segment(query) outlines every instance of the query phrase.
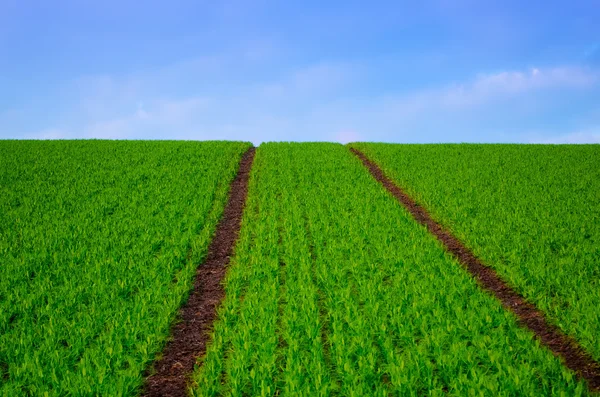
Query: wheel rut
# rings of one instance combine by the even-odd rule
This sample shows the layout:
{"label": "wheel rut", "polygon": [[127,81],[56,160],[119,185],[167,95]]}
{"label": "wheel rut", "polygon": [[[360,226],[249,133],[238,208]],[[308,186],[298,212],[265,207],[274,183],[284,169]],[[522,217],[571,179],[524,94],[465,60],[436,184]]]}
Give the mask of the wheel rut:
{"label": "wheel rut", "polygon": [[198,266],[192,290],[188,300],[179,312],[179,321],[171,330],[172,339],[166,344],[161,357],[153,365],[154,372],[146,378],[141,395],[146,396],[179,397],[188,396],[188,383],[198,357],[205,353],[210,331],[216,316],[217,307],[224,297],[225,293],[222,283],[239,234],[242,216],[247,197],[249,177],[256,149],[252,147],[246,151],[242,157],[237,175],[231,184],[228,201],[224,209],[222,217],[217,226],[215,234],[209,246],[207,256],[204,262]]}
{"label": "wheel rut", "polygon": [[520,324],[532,331],[541,343],[562,359],[565,366],[572,370],[580,377],[586,380],[590,389],[595,392],[600,392],[600,364],[596,361],[572,338],[566,335],[556,326],[550,323],[543,312],[529,302],[502,279],[495,270],[481,262],[461,241],[444,228],[431,217],[427,210],[419,205],[388,177],[384,173],[378,165],[369,159],[360,151],[354,148],[350,148],[351,153],[358,157],[374,178],[384,186],[411,214],[415,220],[426,227],[445,247],[477,281],[480,286],[500,300],[504,307],[516,315]]}

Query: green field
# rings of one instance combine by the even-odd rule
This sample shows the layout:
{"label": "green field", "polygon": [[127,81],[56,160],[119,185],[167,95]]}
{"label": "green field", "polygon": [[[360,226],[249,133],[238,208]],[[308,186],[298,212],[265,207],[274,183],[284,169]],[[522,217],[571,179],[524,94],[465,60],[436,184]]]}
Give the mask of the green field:
{"label": "green field", "polygon": [[379,164],[383,170],[429,211],[433,217],[449,229],[518,291],[548,315],[551,321],[577,340],[599,361],[600,353],[600,145],[415,145],[353,144]]}
{"label": "green field", "polygon": [[231,180],[235,175],[241,155],[250,145],[245,143],[208,142],[204,143],[79,141],[35,142],[3,141],[0,147],[0,395],[133,395],[143,382],[143,371],[163,346],[176,312],[190,288],[196,266],[206,253],[209,241],[223,208]]}
{"label": "green field", "polygon": [[423,395],[467,395],[474,391],[488,395],[582,395],[585,390],[551,353],[537,345],[531,334],[517,326],[513,317],[488,295],[480,291],[472,279],[443,249],[369,174],[344,146],[333,144],[283,144],[263,144],[257,152],[240,240],[226,282],[226,297],[215,328],[214,341],[196,376],[196,395],[272,395],[277,391],[285,395]]}
{"label": "green field", "polygon": [[[330,143],[266,143],[257,148],[240,233],[224,282],[225,292],[207,349],[191,377],[190,393],[197,396],[238,395],[258,396],[483,395],[571,396],[590,395],[590,389],[489,293],[482,290],[462,265],[381,186],[346,146]],[[197,266],[203,262],[242,156],[251,144],[236,142],[113,141],[0,141],[0,396],[139,395],[147,370],[165,345],[178,308],[185,303]],[[361,143],[349,145],[360,149],[477,255],[595,357],[600,359],[600,146],[467,145],[398,145]]]}

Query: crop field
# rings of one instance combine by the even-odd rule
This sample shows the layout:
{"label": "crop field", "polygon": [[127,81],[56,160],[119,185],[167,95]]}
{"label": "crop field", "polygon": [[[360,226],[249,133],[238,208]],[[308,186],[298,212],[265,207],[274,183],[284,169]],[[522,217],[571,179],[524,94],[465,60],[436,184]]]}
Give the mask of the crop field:
{"label": "crop field", "polygon": [[5,141],[0,146],[0,396],[85,395],[135,395],[143,380],[143,371],[163,346],[176,312],[189,290],[197,264],[202,258],[224,205],[230,181],[234,176],[241,156],[250,144],[217,142],[198,143],[81,141],[33,142]]}
{"label": "crop field", "polygon": [[447,227],[519,292],[548,315],[550,320],[578,341],[598,361],[600,356],[600,145],[410,145],[354,144],[382,167],[384,171],[432,213],[434,217]]}
{"label": "crop field", "polygon": [[410,217],[370,176],[357,159],[353,158],[343,146],[332,144],[266,144],[259,148],[254,166],[247,206],[236,254],[226,280],[226,296],[215,327],[213,343],[196,375],[195,395],[273,395],[277,390],[286,395],[399,395],[442,394],[468,395],[470,390],[489,395],[573,395],[584,394],[585,387],[563,368],[559,360],[535,342],[532,335],[517,326],[514,318],[492,298],[478,289],[475,283],[425,230],[412,221]]}
{"label": "crop field", "polygon": [[[200,354],[190,356],[197,366],[182,374],[176,363],[164,376],[183,379],[181,390],[169,389],[173,395],[214,396],[418,396],[422,395],[489,396],[586,396],[598,391],[558,356],[477,280],[369,171],[349,149],[358,148],[480,258],[596,360],[600,359],[600,145],[580,146],[335,144],[331,143],[261,143],[245,172],[248,191],[239,196],[240,161],[251,145],[243,142],[105,141],[0,141],[0,396],[153,395],[144,385],[171,338],[183,342],[172,330],[176,322],[189,324],[177,311],[191,305],[199,276],[223,227],[237,239],[232,251],[221,252],[226,270],[219,277],[209,266],[212,282],[222,285],[224,298],[198,298],[199,308],[215,303],[207,342]],[[244,204],[242,217],[228,213],[232,195]],[[600,368],[588,368],[593,378]]]}

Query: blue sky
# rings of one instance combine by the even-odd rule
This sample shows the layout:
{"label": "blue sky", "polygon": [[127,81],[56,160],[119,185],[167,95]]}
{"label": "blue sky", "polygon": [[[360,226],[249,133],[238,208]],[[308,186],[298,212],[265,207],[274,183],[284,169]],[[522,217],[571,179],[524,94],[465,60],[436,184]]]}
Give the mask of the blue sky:
{"label": "blue sky", "polygon": [[478,1],[472,0],[376,1],[197,1],[58,0],[50,2],[22,0],[0,0],[0,138],[56,139],[63,138],[152,139],[229,139],[254,141],[297,140],[419,142],[535,142],[561,143],[600,142],[600,6],[597,1]]}

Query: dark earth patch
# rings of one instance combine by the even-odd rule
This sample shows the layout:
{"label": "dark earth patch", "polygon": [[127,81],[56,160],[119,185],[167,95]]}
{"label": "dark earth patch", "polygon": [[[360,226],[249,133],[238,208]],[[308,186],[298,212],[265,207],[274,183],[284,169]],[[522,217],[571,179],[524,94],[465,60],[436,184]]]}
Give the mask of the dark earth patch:
{"label": "dark earth patch", "polygon": [[171,397],[188,395],[188,381],[198,357],[205,353],[210,331],[216,316],[216,311],[225,294],[222,282],[240,230],[242,216],[247,196],[249,176],[255,153],[254,147],[247,150],[242,157],[238,172],[230,187],[229,198],[208,250],[207,258],[197,269],[193,288],[186,303],[180,310],[178,317],[180,321],[175,324],[171,332],[172,338],[166,346],[161,357],[153,365],[152,375],[147,377],[141,395]]}
{"label": "dark earth patch", "polygon": [[589,388],[593,391],[600,391],[600,364],[593,359],[575,340],[565,335],[560,329],[549,322],[542,311],[537,308],[509,286],[493,269],[484,264],[452,234],[431,218],[427,210],[420,206],[384,174],[377,164],[368,159],[363,153],[354,148],[350,148],[351,152],[359,158],[375,179],[381,183],[414,217],[421,224],[425,226],[472,275],[483,289],[487,290],[500,300],[504,307],[516,315],[521,325],[532,331],[541,343],[562,359],[565,366],[572,370],[579,376],[587,381]]}

